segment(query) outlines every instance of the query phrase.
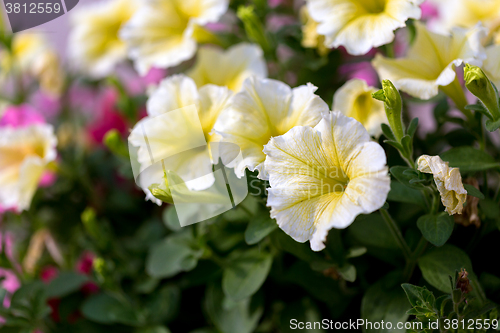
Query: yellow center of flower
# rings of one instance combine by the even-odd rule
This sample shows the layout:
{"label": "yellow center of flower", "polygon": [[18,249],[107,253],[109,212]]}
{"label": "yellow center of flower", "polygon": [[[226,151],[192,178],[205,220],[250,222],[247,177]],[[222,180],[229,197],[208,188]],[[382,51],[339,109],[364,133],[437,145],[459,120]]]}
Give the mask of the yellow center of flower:
{"label": "yellow center of flower", "polygon": [[356,98],[353,106],[349,115],[351,117],[357,120],[362,124],[366,124],[373,106],[373,99],[371,96],[370,92],[366,92],[361,94]]}
{"label": "yellow center of flower", "polygon": [[369,14],[377,14],[381,13],[385,11],[386,2],[388,1],[384,0],[357,0],[359,1],[354,1],[358,6],[360,13]]}

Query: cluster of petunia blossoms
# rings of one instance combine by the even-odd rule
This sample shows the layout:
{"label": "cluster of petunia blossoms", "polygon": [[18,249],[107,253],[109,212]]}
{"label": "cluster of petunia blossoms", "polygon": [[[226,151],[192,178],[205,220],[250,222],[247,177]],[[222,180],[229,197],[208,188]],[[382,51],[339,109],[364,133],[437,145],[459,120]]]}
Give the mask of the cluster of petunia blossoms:
{"label": "cluster of petunia blossoms", "polygon": [[[382,134],[382,124],[388,124],[400,144],[405,133],[400,136],[388,110],[390,92],[386,90],[385,101],[371,98],[379,89],[359,79],[352,79],[335,92],[332,108],[315,93],[317,89],[313,82],[293,88],[283,82],[268,78],[268,70],[264,54],[266,44],[260,40],[257,27],[251,43],[243,42],[224,49],[209,45],[197,46],[214,40],[214,33],[209,27],[223,18],[228,8],[228,0],[112,0],[84,6],[73,14],[69,53],[76,68],[94,77],[105,77],[112,72],[117,64],[129,58],[142,76],[153,68],[171,68],[196,57],[195,65],[181,73],[171,75],[149,90],[146,116],[138,125],[168,112],[191,106],[196,108],[208,149],[212,143],[226,142],[238,145],[243,158],[233,167],[235,175],[242,178],[248,170],[269,184],[267,199],[270,215],[285,232],[298,242],[309,242],[314,251],[323,250],[329,229],[348,227],[358,215],[374,212],[384,206],[391,184],[385,151],[377,141]],[[404,56],[394,57],[391,52],[377,53],[371,63],[381,80],[390,80],[395,88],[421,100],[428,100],[443,92],[468,119],[472,115],[457,73],[458,67],[465,64],[480,66],[492,83],[500,83],[500,47],[496,23],[487,16],[499,15],[500,7],[487,0],[435,0],[437,10],[443,12],[439,22],[420,23],[423,0],[308,0],[300,11],[303,24],[303,47],[316,48],[320,54],[327,54],[331,48],[343,47],[348,54],[360,56],[394,42],[396,29],[410,27],[415,40]],[[460,214],[467,195],[458,169],[450,167],[437,156],[423,155],[416,162],[410,155],[409,162],[419,172],[432,174],[443,204],[449,214]],[[25,142],[13,152],[17,136],[8,129],[0,138],[0,182],[17,177],[29,166],[47,163],[55,158],[48,145],[40,149]],[[202,159],[206,152],[198,151],[179,158],[170,171],[184,179],[204,178],[198,183],[190,183],[190,192],[210,188],[214,180],[203,176],[211,173],[215,159]],[[184,124],[180,118],[179,123],[159,121],[148,135],[160,139],[151,147],[165,152],[177,150],[175,146],[162,145],[161,136],[172,136]],[[165,182],[165,171],[160,168],[141,178],[140,185],[148,198],[158,203],[169,198],[155,195],[154,187]],[[150,149],[143,146],[138,159],[140,163],[146,163]],[[48,131],[41,128],[38,135],[49,137],[46,142],[53,142]],[[252,21],[242,13],[240,17],[246,26],[252,26]],[[138,146],[142,145],[131,135],[130,144]],[[232,155],[221,145],[221,156]],[[28,156],[39,156],[28,164]],[[460,7],[460,13],[452,13],[455,9]]]}

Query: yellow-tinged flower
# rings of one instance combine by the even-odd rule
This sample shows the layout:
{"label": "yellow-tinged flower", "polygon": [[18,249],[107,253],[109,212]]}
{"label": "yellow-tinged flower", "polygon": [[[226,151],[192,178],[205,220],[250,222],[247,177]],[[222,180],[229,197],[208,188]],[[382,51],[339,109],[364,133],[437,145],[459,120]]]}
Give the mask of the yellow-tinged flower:
{"label": "yellow-tinged flower", "polygon": [[434,24],[438,30],[449,31],[454,27],[473,28],[478,22],[482,22],[490,31],[490,35],[495,36],[499,36],[498,33],[500,26],[500,1],[496,0],[433,0],[432,2],[437,6],[439,13],[439,20]]}
{"label": "yellow-tinged flower", "polygon": [[[270,138],[284,134],[294,126],[314,126],[320,121],[322,112],[328,111],[328,106],[320,97],[314,94],[317,88],[311,84],[303,85],[293,89],[284,83],[276,80],[251,77],[244,82],[242,90],[233,97],[228,108],[219,118],[215,125],[215,130],[223,137],[223,141],[236,144],[242,151],[243,159],[235,168],[236,175],[241,179],[247,167],[250,171],[259,170],[259,178],[266,179],[266,174],[263,168],[265,156],[262,150],[264,145],[268,143]],[[228,161],[233,160],[228,156],[233,156],[235,152],[222,150],[221,154],[224,161],[226,155]]]}
{"label": "yellow-tinged flower", "polygon": [[69,54],[80,69],[95,77],[103,77],[109,74],[114,68],[117,63],[126,59],[127,53],[126,46],[119,36],[119,32],[121,28],[132,16],[137,9],[138,5],[138,1],[134,0],[111,0],[109,1],[101,2],[77,8],[71,17],[73,28],[69,37],[68,50]]}
{"label": "yellow-tinged flower", "polygon": [[463,205],[465,203],[467,196],[467,192],[463,186],[460,172],[458,168],[453,168],[449,167],[448,162],[444,162],[439,156],[434,156],[422,155],[417,162],[419,171],[432,174],[436,185],[441,196],[441,200],[446,209],[446,212],[450,215],[462,213]]}
{"label": "yellow-tinged flower", "polygon": [[195,53],[197,44],[193,35],[195,26],[217,21],[227,10],[228,0],[144,0],[140,8],[123,28],[120,35],[127,43],[129,50],[129,56],[134,60],[136,69],[143,75],[153,66],[164,68],[175,66],[192,57]]}
{"label": "yellow-tinged flower", "polygon": [[370,135],[377,138],[382,134],[381,125],[383,123],[388,123],[384,107],[384,103],[371,97],[373,93],[379,90],[373,87],[369,87],[364,80],[356,79],[352,79],[345,84],[335,93],[333,101],[333,110],[340,111],[345,115],[353,118],[360,122],[366,129]]}
{"label": "yellow-tinged flower", "polygon": [[58,96],[61,94],[64,87],[65,75],[60,63],[58,55],[52,50],[47,50],[40,55],[33,64],[33,74],[38,78],[41,89],[45,92],[53,96]]}
{"label": "yellow-tinged flower", "polygon": [[[214,182],[214,177],[212,173],[212,164],[210,152],[210,143],[219,141],[220,137],[212,131],[220,112],[226,108],[232,93],[227,87],[221,87],[209,84],[198,89],[194,81],[190,78],[183,75],[175,75],[163,80],[160,84],[152,93],[147,103],[148,116],[142,119],[134,128],[129,138],[129,142],[134,146],[139,147],[137,159],[140,164],[141,176],[139,182],[149,199],[156,201],[151,194],[149,187],[154,184],[161,184],[164,180],[165,172],[171,171],[186,181],[189,190],[203,190],[211,186]],[[187,107],[195,107],[194,119],[188,112],[176,112],[166,119],[160,115]],[[151,160],[158,162],[168,157],[166,163],[152,163]],[[148,137],[148,142],[144,141],[144,136]],[[162,169],[167,162],[167,169]]]}
{"label": "yellow-tinged flower", "polygon": [[36,190],[41,177],[48,164],[56,158],[56,148],[57,140],[54,134],[52,126],[45,124],[36,124],[25,127],[0,127],[0,205],[4,208],[15,208],[21,211],[29,209],[32,198]]}
{"label": "yellow-tinged flower", "polygon": [[42,34],[38,33],[17,33],[13,35],[11,50],[3,49],[0,53],[0,62],[2,75],[12,71],[21,72],[26,71],[30,71],[34,62],[36,62],[38,56],[47,49],[47,43]]}
{"label": "yellow-tinged flower", "polygon": [[319,54],[323,56],[327,54],[330,50],[325,45],[325,36],[318,34],[317,28],[318,24],[310,15],[308,11],[307,6],[303,6],[300,11],[300,17],[302,24],[302,33],[303,35],[301,43],[303,47],[308,48],[317,48]]}
{"label": "yellow-tinged flower", "polygon": [[486,51],[486,59],[485,59],[482,67],[481,67],[490,80],[494,83],[497,88],[500,88],[500,45],[492,45],[487,47],[485,53]]}
{"label": "yellow-tinged flower", "polygon": [[419,19],[422,14],[419,6],[424,0],[307,0],[307,8],[312,18],[318,23],[317,32],[325,37],[325,46],[330,47],[344,46],[349,53],[355,55],[362,55],[367,53],[371,48],[380,46],[392,42],[394,38],[394,30],[405,26],[405,22],[410,18]]}
{"label": "yellow-tinged flower", "polygon": [[359,122],[338,112],[323,113],[323,118],[316,127],[300,126],[294,127],[284,135],[272,138],[264,149],[266,155],[265,168],[268,173],[271,187],[268,191],[268,200],[267,205],[271,207],[271,217],[276,219],[279,226],[296,241],[301,242],[310,241],[311,248],[315,251],[323,250],[328,231],[332,228],[345,228],[352,223],[357,215],[370,213],[382,207],[390,189],[390,179],[386,162],[385,152],[379,144],[371,141],[369,134]]}
{"label": "yellow-tinged flower", "polygon": [[199,50],[197,57],[197,61],[193,68],[187,73],[196,83],[198,87],[208,84],[214,84],[220,86],[225,86],[236,92],[240,90],[245,79],[253,75],[262,78],[267,77],[267,69],[262,50],[258,45],[245,43],[241,43],[231,47],[225,51],[212,47],[204,47]]}
{"label": "yellow-tinged flower", "polygon": [[451,85],[456,77],[455,67],[465,62],[480,66],[485,57],[484,50],[481,45],[481,39],[486,30],[479,25],[469,30],[453,29],[452,34],[447,36],[431,32],[423,25],[416,21],[417,36],[406,57],[397,59],[390,59],[378,54],[372,63],[381,78],[391,80],[397,88],[415,97],[426,100],[438,95],[438,89]]}

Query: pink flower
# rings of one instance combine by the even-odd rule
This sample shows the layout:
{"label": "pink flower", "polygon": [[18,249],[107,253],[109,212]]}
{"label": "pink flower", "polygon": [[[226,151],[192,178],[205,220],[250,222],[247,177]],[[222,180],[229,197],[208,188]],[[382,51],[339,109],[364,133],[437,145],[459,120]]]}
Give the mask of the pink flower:
{"label": "pink flower", "polygon": [[100,98],[100,104],[98,107],[98,114],[96,114],[96,118],[87,128],[87,132],[92,142],[96,144],[101,144],[104,137],[107,132],[112,129],[117,129],[124,136],[128,131],[128,127],[124,118],[121,113],[117,111],[115,106],[118,99],[118,95],[116,91],[108,88]]}
{"label": "pink flower", "polygon": [[25,127],[35,124],[41,124],[45,123],[44,117],[35,109],[31,106],[27,104],[20,105],[12,105],[7,107],[3,115],[0,120],[0,126]]}
{"label": "pink flower", "polygon": [[287,5],[292,1],[286,0],[268,0],[268,5],[271,9],[272,8],[282,5]]}
{"label": "pink flower", "polygon": [[0,279],[2,279],[0,283],[1,287],[7,291],[9,296],[5,298],[3,302],[3,307],[9,307],[10,305],[10,298],[15,291],[21,286],[20,282],[15,274],[10,270],[0,268]]}
{"label": "pink flower", "polygon": [[142,81],[146,87],[150,85],[155,85],[159,83],[162,79],[166,77],[167,73],[168,72],[164,69],[152,67],[146,75],[142,77]]}
{"label": "pink flower", "polygon": [[42,92],[41,89],[35,93],[31,96],[30,102],[41,114],[45,116],[49,121],[53,119],[58,115],[61,110],[61,103],[59,99]]}
{"label": "pink flower", "polygon": [[339,69],[339,73],[343,76],[345,76],[347,80],[354,79],[361,79],[365,81],[370,86],[378,86],[378,77],[375,71],[369,62],[358,62],[356,63],[349,63],[342,65]]}
{"label": "pink flower", "polygon": [[57,174],[55,172],[49,171],[45,171],[42,175],[42,176],[39,183],[39,187],[46,188],[52,186],[55,182],[57,178]]}
{"label": "pink flower", "polygon": [[435,19],[439,17],[439,12],[436,6],[429,1],[425,1],[420,7],[422,12],[421,20],[428,20]]}
{"label": "pink flower", "polygon": [[57,268],[53,266],[45,266],[41,271],[40,275],[40,279],[45,283],[49,283],[58,276],[59,272],[58,268]]}
{"label": "pink flower", "polygon": [[77,262],[76,264],[76,268],[77,272],[84,274],[90,274],[92,272],[93,262],[94,258],[96,257],[94,253],[87,251],[85,251]]}

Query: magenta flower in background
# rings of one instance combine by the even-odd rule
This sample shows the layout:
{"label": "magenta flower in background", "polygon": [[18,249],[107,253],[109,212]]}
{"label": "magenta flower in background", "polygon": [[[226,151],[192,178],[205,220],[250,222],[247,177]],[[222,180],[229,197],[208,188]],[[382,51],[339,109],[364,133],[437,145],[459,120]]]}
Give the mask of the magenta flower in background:
{"label": "magenta flower in background", "polygon": [[40,279],[45,283],[49,283],[58,276],[59,272],[58,268],[54,266],[45,266],[41,271],[40,275]]}
{"label": "magenta flower in background", "polygon": [[0,126],[24,127],[35,124],[41,124],[45,123],[45,119],[36,109],[26,103],[21,105],[12,105],[7,107],[3,115],[0,120]]}
{"label": "magenta flower in background", "polygon": [[35,92],[31,98],[30,102],[39,112],[41,114],[49,121],[53,120],[59,113],[61,109],[61,103],[59,99],[49,95],[40,90]]}
{"label": "magenta flower in background", "polygon": [[107,89],[100,97],[94,119],[87,128],[87,133],[92,143],[97,144],[101,144],[104,137],[107,132],[112,129],[116,129],[124,136],[128,131],[128,127],[124,118],[116,108],[116,104],[118,100],[118,93],[113,89]]}
{"label": "magenta flower in background", "polygon": [[95,254],[89,251],[85,251],[81,256],[76,264],[76,268],[77,272],[84,274],[90,274],[92,271],[93,264],[93,260],[96,258]]}
{"label": "magenta flower in background", "polygon": [[0,268],[0,277],[1,281],[0,283],[1,287],[7,291],[8,295],[4,299],[3,303],[3,307],[9,307],[10,305],[10,299],[12,295],[20,286],[20,282],[15,273],[14,273],[10,270]]}
{"label": "magenta flower in background", "polygon": [[439,13],[437,7],[429,1],[428,0],[423,3],[422,3],[420,7],[422,12],[421,20],[428,20],[435,19],[439,17]]}
{"label": "magenta flower in background", "polygon": [[343,76],[347,78],[347,80],[354,79],[360,79],[365,81],[370,86],[377,86],[379,81],[377,74],[371,65],[371,63],[367,61],[363,62],[349,63],[342,65],[339,69],[339,73]]}

